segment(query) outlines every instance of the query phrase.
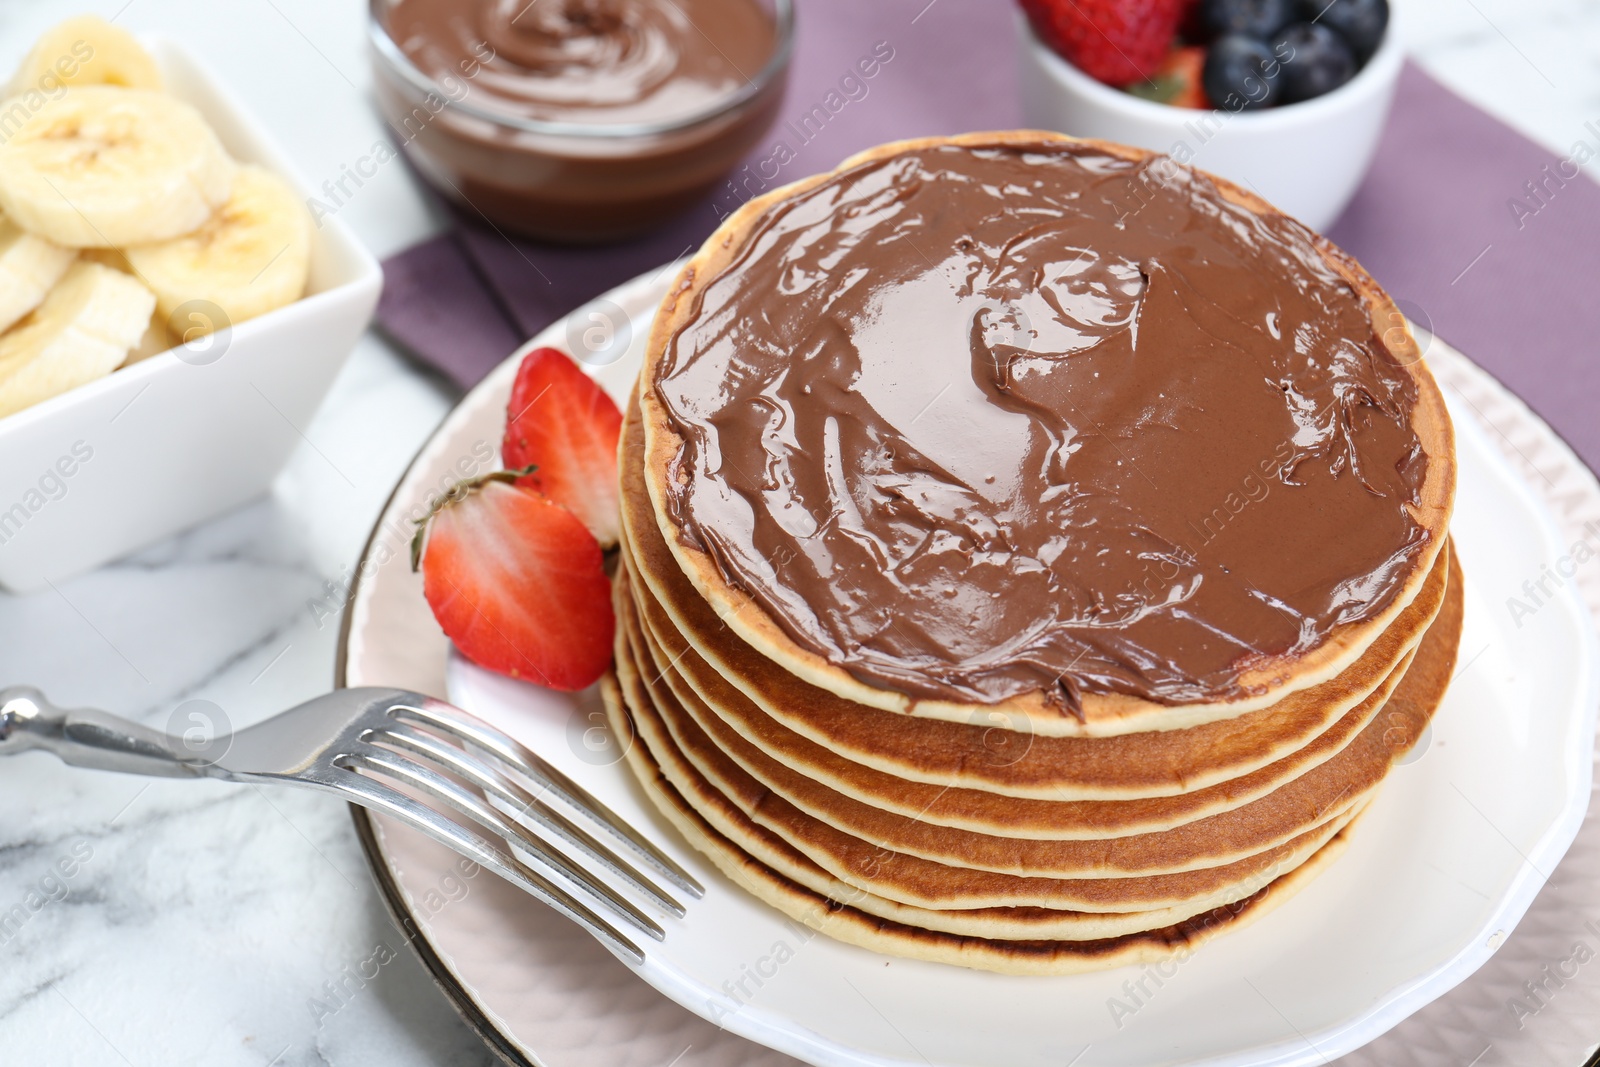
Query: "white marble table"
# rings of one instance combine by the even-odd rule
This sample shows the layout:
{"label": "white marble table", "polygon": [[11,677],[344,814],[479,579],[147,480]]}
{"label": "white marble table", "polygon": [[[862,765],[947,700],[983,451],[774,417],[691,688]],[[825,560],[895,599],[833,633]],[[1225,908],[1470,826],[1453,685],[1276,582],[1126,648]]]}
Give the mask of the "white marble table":
{"label": "white marble table", "polygon": [[[20,903],[22,922],[0,923],[0,1065],[190,1065],[488,1065],[494,1060],[434,988],[391,925],[371,885],[344,805],[320,797],[199,783],[154,783],[65,768],[48,756],[28,754],[0,764],[0,917]],[[451,398],[371,334],[362,341],[322,410],[270,496],[212,524],[38,596],[0,598],[0,681],[38,684],[61,703],[101,706],[165,726],[175,711],[216,710],[238,727],[329,687],[343,586],[375,514],[409,457],[447,409]],[[278,137],[314,185],[385,136],[368,103],[361,0],[8,0],[0,6],[0,69],[8,69],[42,28],[87,6],[135,30],[177,34],[215,66]],[[1480,105],[1563,153],[1600,114],[1600,5],[1592,0],[1395,0],[1405,7],[1413,53],[1431,72]],[[388,165],[342,208],[342,216],[380,257],[422,238],[439,226],[402,166]]]}

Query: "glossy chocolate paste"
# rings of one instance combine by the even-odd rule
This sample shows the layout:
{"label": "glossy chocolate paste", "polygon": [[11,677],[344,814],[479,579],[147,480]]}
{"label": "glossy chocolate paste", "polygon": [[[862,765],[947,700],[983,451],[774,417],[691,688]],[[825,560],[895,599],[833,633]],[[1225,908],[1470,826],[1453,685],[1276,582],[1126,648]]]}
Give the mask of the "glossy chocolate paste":
{"label": "glossy chocolate paste", "polygon": [[584,242],[615,239],[642,232],[701,201],[764,136],[782,103],[786,33],[765,3],[748,0],[390,0],[379,21],[389,40],[436,88],[424,94],[379,49],[376,88],[380,105],[414,165],[439,191],[474,215],[529,236]]}
{"label": "glossy chocolate paste", "polygon": [[760,71],[776,47],[773,19],[752,0],[399,0],[390,6],[386,22],[389,35],[424,73],[437,79],[465,79],[471,70],[471,93],[489,107],[528,119],[601,125],[650,124],[683,120],[732,95]]}
{"label": "glossy chocolate paste", "polygon": [[739,256],[700,291],[690,319],[670,340],[654,386],[684,444],[667,490],[670,515],[686,543],[707,551],[727,581],[751,594],[794,640],[869,684],[927,698],[989,702],[1037,691],[1069,711],[1084,692],[1127,694],[1169,704],[1242,695],[1241,675],[1255,665],[1315,648],[1335,627],[1380,614],[1413,571],[1430,534],[1412,518],[1429,463],[1410,422],[1418,388],[1381,342],[1357,292],[1326,263],[1304,226],[1225,202],[1209,179],[1164,159],[1132,163],[1085,144],[1031,148],[933,147],[858,166],[776,206],[757,222]]}

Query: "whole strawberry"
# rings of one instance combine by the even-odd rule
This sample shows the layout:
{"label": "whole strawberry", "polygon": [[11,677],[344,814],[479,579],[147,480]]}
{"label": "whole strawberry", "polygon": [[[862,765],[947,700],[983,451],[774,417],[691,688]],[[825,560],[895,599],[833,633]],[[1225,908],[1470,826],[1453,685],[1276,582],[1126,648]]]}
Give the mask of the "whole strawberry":
{"label": "whole strawberry", "polygon": [[1191,0],[1018,0],[1040,38],[1056,52],[1095,79],[1120,88],[1147,79],[1158,70],[1170,49]]}

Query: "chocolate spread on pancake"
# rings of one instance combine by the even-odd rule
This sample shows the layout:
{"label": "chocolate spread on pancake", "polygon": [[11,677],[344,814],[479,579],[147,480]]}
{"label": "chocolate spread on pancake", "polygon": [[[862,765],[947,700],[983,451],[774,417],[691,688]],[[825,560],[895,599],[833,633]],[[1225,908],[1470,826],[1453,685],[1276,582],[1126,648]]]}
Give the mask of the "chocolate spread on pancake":
{"label": "chocolate spread on pancake", "polygon": [[1297,222],[1228,203],[1208,178],[1162,158],[1132,163],[1085,144],[1030,147],[932,147],[857,166],[775,206],[756,222],[732,264],[706,283],[658,366],[655,389],[684,445],[668,483],[668,511],[685,542],[708,553],[727,581],[750,594],[793,639],[866,683],[924,698],[990,702],[1038,690],[1073,711],[1080,693],[1122,693],[1170,704],[1243,696],[1242,673],[1316,648],[1336,627],[1380,614],[1414,570],[1429,535],[1412,517],[1429,464],[1411,424],[1418,387],[1383,344],[1358,293],[1319,255],[1315,237]]}

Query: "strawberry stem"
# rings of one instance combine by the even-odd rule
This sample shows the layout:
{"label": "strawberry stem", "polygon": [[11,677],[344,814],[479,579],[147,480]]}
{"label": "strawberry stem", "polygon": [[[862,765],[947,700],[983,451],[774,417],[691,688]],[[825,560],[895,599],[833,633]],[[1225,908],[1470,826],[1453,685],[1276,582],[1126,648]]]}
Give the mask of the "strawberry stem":
{"label": "strawberry stem", "polygon": [[483,486],[491,482],[514,484],[521,478],[537,471],[537,464],[515,470],[501,470],[457,482],[445,492],[433,498],[425,515],[414,521],[416,528],[410,547],[411,572],[418,572],[425,551],[426,537],[433,518],[446,507],[464,499]]}

